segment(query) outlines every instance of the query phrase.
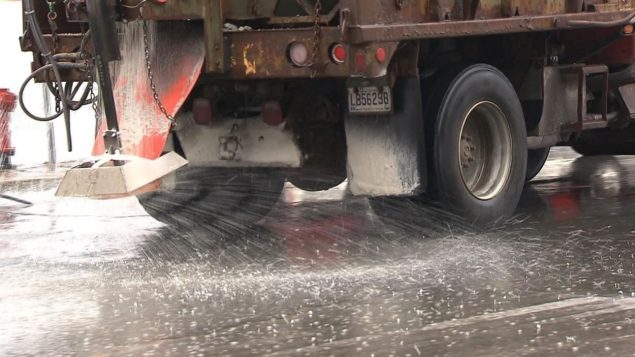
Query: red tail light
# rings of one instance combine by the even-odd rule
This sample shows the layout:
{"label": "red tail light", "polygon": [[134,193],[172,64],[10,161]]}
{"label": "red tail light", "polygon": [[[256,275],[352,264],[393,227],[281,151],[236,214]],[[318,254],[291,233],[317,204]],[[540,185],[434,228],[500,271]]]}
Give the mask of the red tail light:
{"label": "red tail light", "polygon": [[355,56],[355,61],[356,71],[359,72],[363,72],[366,68],[366,56],[364,52],[362,51],[358,51]]}
{"label": "red tail light", "polygon": [[265,123],[271,126],[278,126],[284,122],[284,117],[282,109],[280,102],[276,101],[267,101],[263,103],[261,110],[261,114]]}
{"label": "red tail light", "polygon": [[213,120],[213,115],[212,106],[209,100],[205,98],[197,98],[193,100],[193,109],[192,107],[193,114],[193,118],[196,124],[201,125],[209,125]]}
{"label": "red tail light", "polygon": [[345,46],[341,44],[334,44],[331,48],[331,59],[334,63],[339,64],[341,64],[345,62],[347,57],[347,52]]}
{"label": "red tail light", "polygon": [[381,47],[380,47],[376,49],[375,57],[376,57],[377,62],[382,63],[384,63],[385,62],[387,58],[387,54],[385,49]]}

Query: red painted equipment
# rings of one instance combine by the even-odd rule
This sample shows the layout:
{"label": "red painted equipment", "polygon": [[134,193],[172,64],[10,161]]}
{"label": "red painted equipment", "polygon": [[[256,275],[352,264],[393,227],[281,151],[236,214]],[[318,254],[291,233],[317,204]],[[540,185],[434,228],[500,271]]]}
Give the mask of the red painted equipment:
{"label": "red painted equipment", "polygon": [[11,144],[9,125],[10,114],[15,108],[16,100],[16,96],[6,89],[0,89],[0,169],[11,168],[10,157],[14,155],[15,151]]}
{"label": "red painted equipment", "polygon": [[[620,27],[580,29],[574,32],[566,32],[562,34],[563,43],[567,46],[569,52],[577,55],[576,59],[583,59],[586,64],[603,64],[616,66],[632,64],[635,59],[635,37],[632,32],[632,25]],[[600,50],[594,52],[590,52],[589,48],[596,48]]]}
{"label": "red painted equipment", "polygon": [[[156,104],[146,71],[138,71],[131,74],[116,76],[113,81],[115,106],[118,113],[119,129],[123,139],[121,144],[124,154],[152,160],[157,159],[161,154],[171,128],[171,124]],[[193,33],[185,27],[174,28],[168,26],[157,28],[156,40],[154,45],[156,53],[178,53],[180,56],[169,56],[159,55],[153,56],[151,68],[162,68],[153,74],[157,93],[167,113],[172,116],[176,115],[195,85],[201,72],[204,61],[204,43],[199,33]],[[97,156],[105,152],[103,135],[107,128],[104,120],[97,136],[93,149],[93,154]],[[140,121],[137,113],[125,109],[133,107],[143,108],[149,111]]]}

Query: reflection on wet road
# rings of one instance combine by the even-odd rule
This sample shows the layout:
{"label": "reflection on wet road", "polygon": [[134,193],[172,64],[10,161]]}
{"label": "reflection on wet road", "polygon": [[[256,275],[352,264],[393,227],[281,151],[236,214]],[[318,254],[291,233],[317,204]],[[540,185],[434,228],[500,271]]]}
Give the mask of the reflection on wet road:
{"label": "reflection on wet road", "polygon": [[634,219],[635,157],[574,158],[567,151],[558,151],[540,176],[527,189],[515,218],[500,228],[486,232],[471,232],[445,220],[440,213],[413,200],[372,201],[347,196],[342,189],[312,195],[288,187],[272,213],[259,223],[245,227],[229,221],[187,231],[170,229],[147,216],[135,200],[93,201],[54,199],[51,186],[13,193],[36,203],[31,208],[1,201],[0,210],[0,355],[176,356],[267,355],[378,355],[510,355],[529,354],[632,355],[635,338]]}

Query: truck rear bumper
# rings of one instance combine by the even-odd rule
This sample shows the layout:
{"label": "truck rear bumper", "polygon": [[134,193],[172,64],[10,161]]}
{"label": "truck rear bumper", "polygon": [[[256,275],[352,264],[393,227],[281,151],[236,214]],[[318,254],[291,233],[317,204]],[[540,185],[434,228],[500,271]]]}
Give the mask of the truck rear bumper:
{"label": "truck rear bumper", "polygon": [[[206,66],[203,71],[214,79],[233,80],[311,78],[314,66],[295,66],[288,59],[288,49],[291,44],[298,42],[303,44],[311,51],[313,44],[314,33],[312,28],[298,28],[294,29],[282,29],[235,31],[223,31],[223,45],[225,50],[222,54],[210,53],[206,39]],[[332,78],[345,78],[353,76],[372,78],[383,76],[399,42],[391,42],[355,45],[344,44],[348,58],[342,63],[332,62],[330,51],[334,44],[344,43],[339,29],[334,27],[322,27],[320,37],[317,70],[315,77]],[[79,34],[57,34],[58,51],[70,52],[79,46],[82,38]],[[87,73],[75,69],[62,73],[64,80],[88,80]],[[380,63],[376,59],[376,51],[380,46],[386,54],[386,60]],[[365,57],[365,64],[360,71],[356,66],[356,58],[359,54]],[[22,41],[22,51],[37,51],[29,41]],[[220,60],[223,64],[224,71],[217,71],[210,68],[209,63],[218,63]],[[45,33],[44,38],[51,49],[53,45],[53,37]],[[36,60],[32,66],[33,71],[39,67]],[[202,26],[197,26],[196,31],[204,31]],[[40,80],[45,79],[41,76],[35,79]],[[210,56],[223,56],[221,58]],[[35,53],[36,58],[40,54]],[[178,23],[183,21],[173,21]]]}
{"label": "truck rear bumper", "polygon": [[295,168],[300,167],[302,163],[302,153],[291,131],[283,129],[284,123],[280,126],[271,126],[263,122],[261,118],[237,119],[224,119],[209,125],[196,125],[188,114],[179,116],[176,134],[186,157],[192,166],[225,167],[262,167]]}

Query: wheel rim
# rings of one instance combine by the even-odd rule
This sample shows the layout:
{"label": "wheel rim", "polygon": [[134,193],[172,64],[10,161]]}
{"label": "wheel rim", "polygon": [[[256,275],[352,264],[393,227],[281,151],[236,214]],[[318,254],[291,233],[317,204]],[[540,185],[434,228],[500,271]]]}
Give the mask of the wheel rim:
{"label": "wheel rim", "polygon": [[483,101],[474,105],[464,116],[460,134],[459,147],[459,166],[463,182],[468,191],[476,198],[482,200],[488,200],[494,198],[503,191],[509,178],[512,164],[512,142],[511,133],[506,116],[496,104],[488,101]]}

